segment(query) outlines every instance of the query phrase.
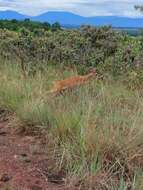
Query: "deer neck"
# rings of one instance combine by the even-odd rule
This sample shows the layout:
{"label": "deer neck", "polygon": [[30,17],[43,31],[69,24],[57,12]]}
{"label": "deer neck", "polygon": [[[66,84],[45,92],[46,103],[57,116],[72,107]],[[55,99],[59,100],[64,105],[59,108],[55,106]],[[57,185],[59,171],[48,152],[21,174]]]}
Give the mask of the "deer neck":
{"label": "deer neck", "polygon": [[89,79],[93,77],[95,75],[92,73],[90,73],[86,75],[86,78]]}

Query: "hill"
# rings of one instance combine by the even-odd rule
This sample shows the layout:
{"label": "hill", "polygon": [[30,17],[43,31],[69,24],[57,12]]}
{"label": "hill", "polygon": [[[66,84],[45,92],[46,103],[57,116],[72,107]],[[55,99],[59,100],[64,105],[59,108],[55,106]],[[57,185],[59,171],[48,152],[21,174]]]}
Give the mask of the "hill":
{"label": "hill", "polygon": [[110,16],[105,16],[87,17],[83,17],[72,13],[64,12],[48,12],[43,14],[42,14],[33,18],[35,20],[44,22],[47,21],[51,23],[58,22],[60,22],[61,25],[66,26],[68,25],[77,26],[85,24],[88,25],[100,26],[107,25],[111,25],[114,27],[143,27],[143,18],[130,18],[126,17]]}
{"label": "hill", "polygon": [[28,17],[29,19],[29,16],[23,15],[15,11],[12,11],[9,10],[5,11],[0,11],[0,19],[8,19],[6,20],[15,19],[20,20],[24,19]]}
{"label": "hill", "polygon": [[0,19],[15,19],[19,20],[27,18],[29,18],[32,20],[36,21],[47,22],[51,23],[58,22],[63,26],[72,26],[89,25],[100,26],[107,25],[111,25],[114,27],[131,27],[138,28],[143,27],[143,18],[130,18],[126,17],[110,16],[103,16],[89,17],[85,17],[74,14],[73,13],[65,12],[52,11],[44,13],[40,15],[31,17],[29,16],[23,15],[19,13],[12,11],[0,11]]}

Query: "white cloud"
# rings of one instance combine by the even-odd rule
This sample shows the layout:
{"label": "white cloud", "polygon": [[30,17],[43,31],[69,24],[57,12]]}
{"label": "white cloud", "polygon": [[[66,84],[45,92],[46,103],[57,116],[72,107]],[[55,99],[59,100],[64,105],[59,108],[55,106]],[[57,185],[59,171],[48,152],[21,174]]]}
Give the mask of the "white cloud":
{"label": "white cloud", "polygon": [[134,17],[141,16],[141,13],[140,13],[133,8],[135,4],[139,5],[143,4],[143,0],[93,0],[0,0],[0,10],[4,10],[8,9],[13,10],[29,15],[37,15],[44,12],[48,11],[52,11],[56,10],[61,11],[68,11],[85,16],[89,16],[110,15],[127,16]]}

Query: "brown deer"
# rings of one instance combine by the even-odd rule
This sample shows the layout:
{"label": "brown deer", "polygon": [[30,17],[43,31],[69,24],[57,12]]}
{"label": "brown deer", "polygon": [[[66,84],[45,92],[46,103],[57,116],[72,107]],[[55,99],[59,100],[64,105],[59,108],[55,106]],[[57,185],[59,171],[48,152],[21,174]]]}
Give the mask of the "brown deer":
{"label": "brown deer", "polygon": [[92,69],[90,73],[86,75],[80,76],[75,76],[62,80],[55,81],[53,84],[53,88],[48,92],[52,94],[56,94],[60,93],[65,90],[72,89],[81,85],[84,85],[85,84],[95,76],[96,76],[96,69]]}

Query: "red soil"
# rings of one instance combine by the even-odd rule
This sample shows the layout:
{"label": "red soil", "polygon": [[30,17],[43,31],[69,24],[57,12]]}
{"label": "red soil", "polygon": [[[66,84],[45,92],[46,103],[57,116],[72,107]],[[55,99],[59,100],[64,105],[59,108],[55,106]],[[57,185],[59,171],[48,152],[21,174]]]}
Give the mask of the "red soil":
{"label": "red soil", "polygon": [[48,166],[50,163],[44,150],[44,146],[41,142],[40,138],[38,138],[31,136],[21,136],[14,131],[13,128],[8,126],[8,122],[6,121],[7,122],[2,121],[1,123],[0,121],[0,190],[5,190],[5,188],[9,188],[11,190],[57,190],[62,189],[62,190],[66,189],[63,182],[62,181],[62,177],[57,175],[53,175],[49,174],[48,170]]}

